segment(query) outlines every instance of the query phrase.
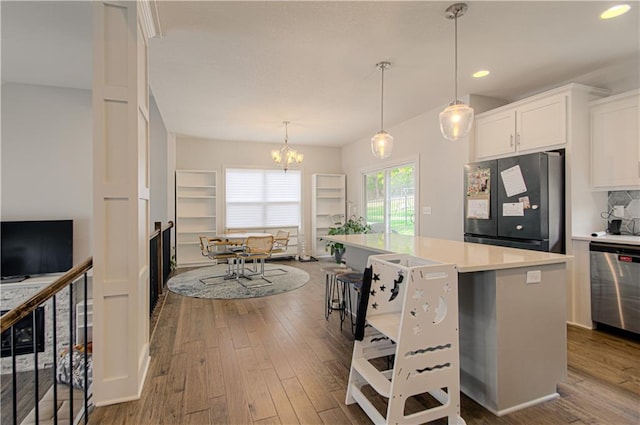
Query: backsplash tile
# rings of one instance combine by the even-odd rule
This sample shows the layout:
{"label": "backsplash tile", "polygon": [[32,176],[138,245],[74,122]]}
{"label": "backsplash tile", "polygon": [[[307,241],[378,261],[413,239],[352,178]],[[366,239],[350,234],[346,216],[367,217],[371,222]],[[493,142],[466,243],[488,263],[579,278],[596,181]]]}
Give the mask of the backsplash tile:
{"label": "backsplash tile", "polygon": [[621,230],[621,234],[640,234],[640,190],[629,190],[625,191],[608,191],[608,206],[607,210],[612,214],[614,206],[619,205],[625,205],[624,217],[622,221]]}

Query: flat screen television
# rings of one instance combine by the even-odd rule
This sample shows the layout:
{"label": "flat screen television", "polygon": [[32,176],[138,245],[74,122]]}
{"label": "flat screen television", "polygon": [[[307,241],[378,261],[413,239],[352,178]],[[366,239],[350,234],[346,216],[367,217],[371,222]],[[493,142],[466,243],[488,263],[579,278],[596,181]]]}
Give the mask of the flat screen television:
{"label": "flat screen television", "polygon": [[42,221],[1,221],[0,237],[1,275],[3,281],[17,281],[30,276],[50,273],[67,272],[73,265],[73,220],[44,220]]}

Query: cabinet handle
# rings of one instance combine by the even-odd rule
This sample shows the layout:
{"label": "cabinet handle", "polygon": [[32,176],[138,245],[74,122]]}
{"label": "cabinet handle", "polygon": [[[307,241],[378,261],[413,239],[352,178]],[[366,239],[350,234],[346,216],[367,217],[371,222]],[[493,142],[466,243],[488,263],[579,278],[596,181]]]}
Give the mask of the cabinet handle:
{"label": "cabinet handle", "polygon": [[520,134],[518,133],[516,133],[516,145],[519,146],[520,144]]}
{"label": "cabinet handle", "polygon": [[514,137],[512,133],[510,136],[510,147],[513,147],[514,145],[514,139],[513,141]]}

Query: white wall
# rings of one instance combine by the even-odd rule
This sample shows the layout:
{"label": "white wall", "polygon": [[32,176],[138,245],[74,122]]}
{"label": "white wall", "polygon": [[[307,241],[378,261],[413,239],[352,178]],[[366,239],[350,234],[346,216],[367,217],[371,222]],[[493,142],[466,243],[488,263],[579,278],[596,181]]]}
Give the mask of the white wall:
{"label": "white wall", "polygon": [[2,220],[74,219],[74,264],[91,256],[92,235],[92,139],[91,91],[43,86],[6,83],[2,85],[2,171],[2,203],[1,208]]}
{"label": "white wall", "polygon": [[150,149],[150,226],[153,231],[154,222],[160,221],[164,226],[169,219],[168,205],[167,198],[168,198],[167,185],[169,168],[168,163],[167,132],[163,121],[154,98],[150,97],[149,101]]}
{"label": "white wall", "polygon": [[[419,157],[418,203],[416,207],[418,215],[418,231],[420,236],[457,240],[463,240],[463,167],[470,159],[469,137],[453,142],[448,141],[441,136],[438,117],[445,104],[393,127],[385,129],[394,137],[394,149],[392,155],[383,161],[374,158],[371,152],[369,137],[344,146],[342,152],[342,166],[347,176],[347,200],[356,204],[359,216],[363,214],[361,186],[360,180],[362,171],[378,167],[383,167],[405,160]],[[472,95],[469,100],[477,113],[504,104],[504,101]],[[431,207],[431,215],[421,214],[424,206]]]}
{"label": "white wall", "polygon": [[[92,116],[91,91],[47,86],[6,83],[2,85],[1,190],[1,219],[6,220],[74,219],[74,265],[92,255],[92,195],[93,191],[92,150]],[[167,187],[168,183],[167,148],[167,132],[153,97],[150,102],[151,143],[150,147],[151,199],[150,212],[151,230],[155,221],[162,221],[164,225],[169,219]]]}
{"label": "white wall", "polygon": [[[246,167],[277,168],[271,159],[270,151],[281,147],[282,143],[267,144],[263,143],[211,140],[177,136],[176,141],[176,169],[194,170],[201,169],[218,171],[218,205],[220,217],[218,226],[220,231],[224,229],[224,168],[229,167]],[[342,173],[340,159],[341,151],[340,147],[323,147],[297,146],[291,146],[304,154],[304,161],[301,168],[302,174],[302,213],[303,221],[301,231],[305,239],[305,251],[310,252],[311,200],[311,176],[315,173]]]}

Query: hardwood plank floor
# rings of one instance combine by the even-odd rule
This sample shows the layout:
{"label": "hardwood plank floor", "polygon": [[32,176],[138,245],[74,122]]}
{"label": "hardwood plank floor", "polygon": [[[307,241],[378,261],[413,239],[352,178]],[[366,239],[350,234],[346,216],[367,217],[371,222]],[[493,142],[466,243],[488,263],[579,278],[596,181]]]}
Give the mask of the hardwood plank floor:
{"label": "hardwood plank floor", "polygon": [[[310,274],[310,282],[297,290],[274,296],[244,300],[206,300],[187,298],[171,293],[167,294],[151,344],[151,366],[140,400],[95,409],[89,421],[93,424],[366,424],[372,423],[357,405],[344,405],[345,392],[352,352],[352,336],[348,325],[341,331],[337,313],[324,320],[324,277],[320,270],[327,262],[291,262],[282,263],[303,269]],[[461,400],[461,415],[469,425],[589,424],[640,425],[640,342],[602,332],[568,326],[568,376],[559,386],[560,398],[498,418],[465,396]]]}

